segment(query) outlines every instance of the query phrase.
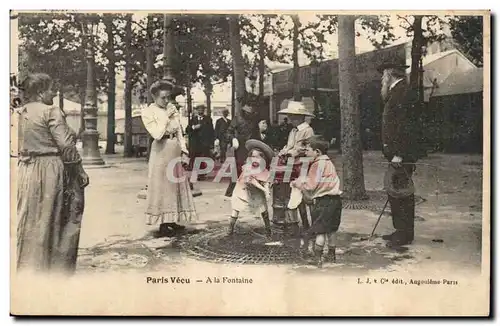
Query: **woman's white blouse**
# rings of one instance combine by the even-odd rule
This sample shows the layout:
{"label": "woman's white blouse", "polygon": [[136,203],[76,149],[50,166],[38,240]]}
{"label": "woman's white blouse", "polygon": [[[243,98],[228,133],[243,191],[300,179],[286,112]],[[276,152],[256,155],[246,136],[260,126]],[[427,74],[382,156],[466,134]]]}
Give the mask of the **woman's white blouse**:
{"label": "woman's white blouse", "polygon": [[168,104],[166,109],[159,108],[154,102],[147,107],[142,110],[141,117],[145,127],[149,134],[156,140],[160,140],[166,135],[175,135],[180,143],[181,149],[184,153],[188,154],[185,140],[182,131],[182,127],[178,110],[173,104]]}

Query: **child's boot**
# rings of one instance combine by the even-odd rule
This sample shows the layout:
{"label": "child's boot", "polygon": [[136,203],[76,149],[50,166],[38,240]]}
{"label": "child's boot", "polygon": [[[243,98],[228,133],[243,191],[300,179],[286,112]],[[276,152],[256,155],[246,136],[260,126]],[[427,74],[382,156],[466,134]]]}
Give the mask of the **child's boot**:
{"label": "child's boot", "polygon": [[267,239],[272,237],[271,225],[270,224],[269,216],[268,212],[264,212],[263,214],[262,212],[262,217],[265,227],[265,231]]}
{"label": "child's boot", "polygon": [[336,248],[335,246],[331,246],[328,248],[328,252],[325,258],[326,258],[327,261],[331,262],[336,263]]}
{"label": "child's boot", "polygon": [[233,235],[234,231],[234,229],[236,222],[238,218],[236,217],[231,217],[230,222],[230,224],[228,230],[228,235]]}
{"label": "child's boot", "polygon": [[323,247],[318,245],[315,245],[314,250],[314,252],[316,264],[318,268],[322,268],[323,264]]}
{"label": "child's boot", "polygon": [[323,262],[323,246],[320,246],[316,244],[314,246],[314,256],[312,257],[308,261],[311,265],[315,265],[319,268],[322,268]]}
{"label": "child's boot", "polygon": [[337,240],[337,234],[336,232],[332,232],[327,239],[328,239],[328,252],[326,256],[328,261],[335,263],[336,261],[336,256],[337,250],[336,246]]}
{"label": "child's boot", "polygon": [[308,249],[308,242],[307,238],[303,239],[300,240],[299,254],[301,259],[308,260],[306,259],[310,258],[310,252]]}

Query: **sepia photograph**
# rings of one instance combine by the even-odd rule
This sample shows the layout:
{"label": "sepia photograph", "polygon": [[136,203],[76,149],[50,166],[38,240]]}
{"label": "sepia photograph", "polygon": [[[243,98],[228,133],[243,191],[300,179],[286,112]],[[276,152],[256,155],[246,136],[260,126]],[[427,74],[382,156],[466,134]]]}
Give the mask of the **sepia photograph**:
{"label": "sepia photograph", "polygon": [[10,69],[11,315],[188,316],[486,316],[490,315],[490,11],[245,11],[237,12],[141,11],[10,10]]}

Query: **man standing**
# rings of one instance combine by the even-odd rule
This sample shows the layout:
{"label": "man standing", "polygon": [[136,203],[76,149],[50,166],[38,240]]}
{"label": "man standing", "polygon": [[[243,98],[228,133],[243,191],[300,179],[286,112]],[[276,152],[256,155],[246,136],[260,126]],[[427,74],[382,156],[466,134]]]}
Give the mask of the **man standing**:
{"label": "man standing", "polygon": [[289,122],[288,117],[285,116],[283,120],[282,124],[279,125],[280,134],[279,137],[279,141],[278,146],[281,148],[286,145],[288,137],[289,134],[294,127],[294,125],[293,124]]}
{"label": "man standing", "polygon": [[[205,113],[206,108],[205,105],[198,105],[195,109],[197,115],[192,118],[189,125],[187,127],[187,133],[189,136],[191,160],[190,161],[190,167],[192,171],[195,159],[199,157],[211,157],[211,150],[213,150],[214,142],[214,132],[213,123],[211,117],[206,116]],[[202,180],[206,177],[200,174],[198,179]],[[200,168],[205,168],[204,162]]]}
{"label": "man standing", "polygon": [[219,118],[216,122],[215,127],[215,136],[216,142],[220,147],[221,152],[220,155],[220,159],[221,163],[225,163],[226,155],[228,144],[226,134],[231,121],[232,120],[228,119],[229,111],[225,108],[222,113],[223,117]]}
{"label": "man standing", "polygon": [[384,64],[378,70],[383,73],[381,94],[384,105],[382,120],[382,131],[383,153],[390,165],[385,178],[385,184],[391,209],[393,225],[396,230],[393,234],[383,236],[383,240],[388,240],[390,246],[398,246],[410,244],[414,238],[414,227],[415,205],[414,190],[412,176],[417,158],[413,150],[411,127],[411,111],[410,93],[407,83],[405,69],[409,67],[391,64]]}
{"label": "man standing", "polygon": [[[259,132],[253,107],[247,103],[233,119],[230,124],[227,131],[227,139],[233,148],[234,150],[234,155],[236,163],[238,178],[242,171],[242,167],[245,163],[248,155],[248,152],[245,146],[246,141],[250,139],[259,139]],[[233,191],[235,186],[235,182],[231,182],[226,191],[225,197],[231,197]]]}

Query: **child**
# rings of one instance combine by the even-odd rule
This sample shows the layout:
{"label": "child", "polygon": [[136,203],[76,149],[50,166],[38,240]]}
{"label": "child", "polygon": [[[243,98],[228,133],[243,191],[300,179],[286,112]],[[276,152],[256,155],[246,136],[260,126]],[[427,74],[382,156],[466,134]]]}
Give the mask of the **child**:
{"label": "child", "polygon": [[312,225],[304,235],[304,240],[301,246],[308,243],[310,237],[315,236],[315,242],[313,251],[315,258],[314,263],[321,267],[323,260],[323,251],[326,239],[328,236],[328,260],[336,261],[335,253],[336,247],[336,233],[341,222],[342,202],[340,197],[341,193],[340,188],[340,181],[333,163],[326,154],[329,146],[328,142],[317,136],[314,136],[308,139],[306,147],[306,155],[312,159],[310,167],[308,171],[307,177],[298,179],[292,182],[291,186],[300,189],[305,197],[313,201],[311,208]]}
{"label": "child", "polygon": [[[271,148],[259,140],[252,139],[247,141],[245,145],[249,153],[247,163],[243,166],[243,170],[235,186],[231,200],[232,212],[228,234],[232,235],[234,231],[234,227],[241,211],[247,210],[256,217],[260,215],[264,222],[266,230],[266,237],[271,238],[271,230],[267,205],[270,195],[270,180],[269,165],[273,156],[273,152]],[[264,164],[266,165],[259,168],[259,164]]]}
{"label": "child", "polygon": [[[289,132],[286,145],[279,153],[280,156],[289,156],[293,158],[297,158],[303,156],[305,148],[305,141],[314,135],[314,131],[308,122],[314,117],[314,114],[307,108],[303,102],[297,101],[288,101],[287,107],[284,109],[278,112],[278,114],[286,114],[293,127]],[[297,207],[300,214],[303,230],[307,230],[309,227],[309,222],[307,216],[306,202],[301,201],[290,204],[289,208],[292,212]],[[296,213],[288,215],[289,220],[285,221],[294,224],[299,222]],[[300,171],[303,165],[296,160],[294,167],[295,171]],[[300,200],[299,196],[293,196],[299,200]],[[293,181],[295,172],[292,176]]]}

